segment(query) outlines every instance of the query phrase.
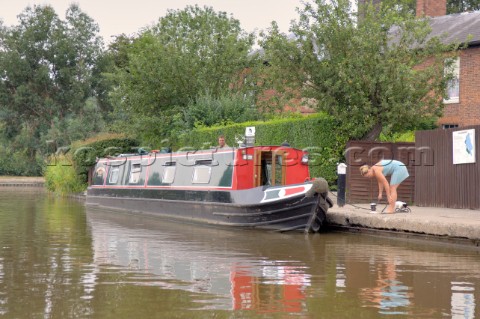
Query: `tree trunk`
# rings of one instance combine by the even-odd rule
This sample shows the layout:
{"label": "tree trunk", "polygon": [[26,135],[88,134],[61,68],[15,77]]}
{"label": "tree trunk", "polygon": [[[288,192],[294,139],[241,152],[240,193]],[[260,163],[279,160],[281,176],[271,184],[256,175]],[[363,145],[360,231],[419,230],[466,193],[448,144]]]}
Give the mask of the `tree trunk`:
{"label": "tree trunk", "polygon": [[375,141],[379,138],[380,134],[382,131],[382,125],[381,123],[377,123],[368,133],[366,133],[362,139],[362,140],[369,141]]}

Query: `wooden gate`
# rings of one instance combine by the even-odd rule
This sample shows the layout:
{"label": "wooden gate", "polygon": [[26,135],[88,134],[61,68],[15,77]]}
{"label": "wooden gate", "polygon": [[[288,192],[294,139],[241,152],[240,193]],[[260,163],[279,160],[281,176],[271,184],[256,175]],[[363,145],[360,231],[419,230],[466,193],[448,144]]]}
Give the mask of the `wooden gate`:
{"label": "wooden gate", "polygon": [[[480,209],[480,166],[479,162],[480,134],[480,125],[451,129],[443,129],[424,131],[417,131],[416,136],[417,162],[415,166],[416,181],[415,188],[415,203],[420,206]],[[463,141],[456,141],[454,149],[453,132],[465,131],[473,128],[475,143],[469,146],[474,152],[475,163],[469,163],[453,164],[454,152],[457,152],[455,147],[467,147],[470,145],[463,145]]]}

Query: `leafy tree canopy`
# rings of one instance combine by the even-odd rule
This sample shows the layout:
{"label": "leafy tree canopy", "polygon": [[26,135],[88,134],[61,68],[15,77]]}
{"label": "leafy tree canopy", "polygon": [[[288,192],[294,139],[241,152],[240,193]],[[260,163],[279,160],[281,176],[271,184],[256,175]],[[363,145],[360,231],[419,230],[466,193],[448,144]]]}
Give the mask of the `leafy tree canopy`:
{"label": "leafy tree canopy", "polygon": [[469,11],[480,10],[480,0],[448,0],[447,3],[447,14],[459,13]]}
{"label": "leafy tree canopy", "polygon": [[216,12],[210,7],[187,6],[184,10],[169,11],[166,16],[160,18],[158,23],[130,41],[119,39],[114,47],[118,54],[116,59],[118,67],[114,77],[118,86],[115,94],[117,105],[124,111],[146,115],[157,114],[174,106],[184,107],[191,101],[196,99],[198,95],[207,92],[216,98],[230,89],[232,83],[238,81],[240,72],[249,65],[249,52],[254,40],[253,34],[246,34],[240,27],[239,21],[222,12]]}
{"label": "leafy tree canopy", "polygon": [[259,115],[252,97],[245,96],[242,94],[231,94],[214,98],[208,93],[208,92],[204,95],[201,95],[188,106],[184,116],[186,123],[189,128],[208,127],[219,125],[224,125],[230,123],[237,123],[257,120],[261,117]]}
{"label": "leafy tree canopy", "polygon": [[[480,0],[447,0],[447,14],[451,14],[460,13],[468,11],[480,10]],[[410,9],[411,13],[415,14],[416,10],[416,4],[417,0],[399,0],[400,5]],[[363,3],[367,2],[378,3],[386,0],[360,0]]]}
{"label": "leafy tree canopy", "polygon": [[[80,10],[78,6],[73,4],[67,9],[65,19],[61,20],[50,5],[41,5],[29,6],[19,16],[19,25],[0,28],[0,120],[3,124],[2,131],[6,139],[15,148],[24,149],[31,159],[42,148],[41,142],[50,130],[74,115],[81,115],[84,111],[85,101],[96,92],[92,80],[97,59],[102,50],[102,39],[97,36],[98,26],[91,18]],[[66,144],[71,142],[67,136]]]}
{"label": "leafy tree canopy", "polygon": [[350,131],[353,138],[376,139],[382,130],[386,132],[398,130],[441,114],[443,104],[441,100],[448,77],[443,77],[445,52],[457,48],[444,46],[439,39],[429,39],[430,28],[427,21],[416,19],[408,5],[408,0],[403,6],[401,1],[384,1],[376,7],[370,4],[361,9],[363,13],[359,23],[350,0],[316,0],[305,4],[303,9],[299,11],[300,17],[298,22],[292,24],[290,37],[280,33],[275,23],[264,37],[262,44],[270,66],[265,70],[274,81],[277,89],[287,88],[292,92],[298,90],[308,103],[332,115],[343,123],[343,128]]}

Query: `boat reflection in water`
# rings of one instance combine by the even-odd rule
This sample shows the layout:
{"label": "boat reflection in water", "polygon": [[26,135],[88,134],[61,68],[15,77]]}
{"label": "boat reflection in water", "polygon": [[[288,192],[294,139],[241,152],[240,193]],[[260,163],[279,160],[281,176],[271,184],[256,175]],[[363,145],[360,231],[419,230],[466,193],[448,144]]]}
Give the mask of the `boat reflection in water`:
{"label": "boat reflection in water", "polygon": [[94,259],[98,269],[129,272],[129,284],[155,286],[163,290],[172,289],[191,292],[192,308],[219,310],[251,310],[258,313],[294,313],[315,317],[319,314],[333,318],[399,316],[433,318],[439,317],[472,318],[479,316],[480,288],[480,259],[476,250],[450,248],[442,246],[390,238],[341,233],[309,234],[264,232],[253,230],[234,230],[177,223],[145,216],[138,216],[89,208],[87,214],[94,244]]}
{"label": "boat reflection in water", "polygon": [[156,285],[166,289],[179,289],[197,293],[194,297],[206,300],[195,300],[204,304],[206,308],[237,310],[245,309],[286,312],[304,312],[305,288],[310,286],[310,275],[306,273],[307,267],[297,260],[277,260],[269,258],[269,252],[263,248],[272,246],[264,239],[276,240],[277,249],[273,249],[270,255],[292,240],[296,236],[273,233],[265,233],[249,230],[229,230],[204,226],[176,223],[152,217],[131,216],[117,212],[107,212],[89,208],[87,215],[94,242],[94,260],[97,265],[114,269],[122,268],[135,274],[131,279],[134,284],[151,286]]}

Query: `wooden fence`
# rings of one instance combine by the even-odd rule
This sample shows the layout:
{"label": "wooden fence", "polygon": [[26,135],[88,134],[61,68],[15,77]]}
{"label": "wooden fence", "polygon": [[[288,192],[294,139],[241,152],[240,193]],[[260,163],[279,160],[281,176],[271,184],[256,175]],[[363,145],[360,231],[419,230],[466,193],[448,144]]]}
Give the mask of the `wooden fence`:
{"label": "wooden fence", "polygon": [[[417,160],[415,164],[415,204],[421,206],[480,209],[480,166],[479,162],[480,136],[480,126],[473,126],[451,129],[444,129],[416,132],[416,156]],[[474,163],[467,163],[453,164],[454,154],[456,159],[458,159],[458,153],[466,150],[457,148],[461,148],[468,147],[471,152],[473,149]],[[455,142],[453,136],[454,132],[470,130],[468,129],[473,129],[475,142],[470,145],[461,140],[459,142],[458,137],[463,135],[456,135]]]}
{"label": "wooden fence", "polygon": [[[414,166],[415,158],[415,143],[389,143],[358,141],[348,141],[345,155],[347,167],[346,196],[347,203],[355,203],[376,202],[378,195],[378,185],[375,179],[362,177],[359,171],[359,167],[364,164],[373,165],[383,159],[393,159],[401,161],[406,164],[410,175],[398,188],[398,200],[404,201],[410,204],[414,202],[415,189],[415,170]],[[384,193],[383,199],[386,204],[386,197]]]}

